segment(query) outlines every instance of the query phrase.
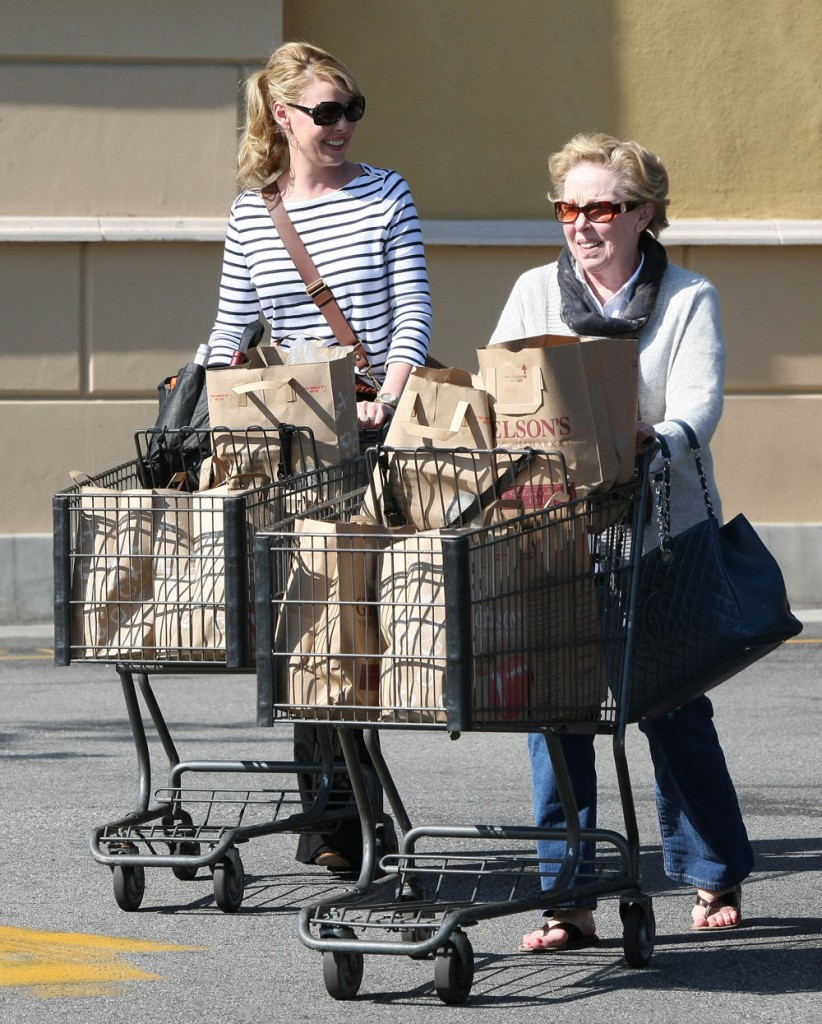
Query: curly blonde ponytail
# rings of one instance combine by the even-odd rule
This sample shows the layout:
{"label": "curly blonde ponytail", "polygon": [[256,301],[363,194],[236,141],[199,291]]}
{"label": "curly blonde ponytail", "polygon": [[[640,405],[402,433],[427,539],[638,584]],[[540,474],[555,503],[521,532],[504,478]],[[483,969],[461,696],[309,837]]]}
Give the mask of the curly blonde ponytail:
{"label": "curly blonde ponytail", "polygon": [[334,82],[339,88],[353,96],[361,95],[358,85],[345,66],[328,52],[306,43],[285,43],[271,55],[265,69],[250,76],[245,86],[246,118],[238,149],[237,164],[237,176],[241,187],[251,187],[269,182],[289,167],[289,152],[287,136],[273,118],[272,107],[275,102],[298,103],[311,79],[319,78]]}

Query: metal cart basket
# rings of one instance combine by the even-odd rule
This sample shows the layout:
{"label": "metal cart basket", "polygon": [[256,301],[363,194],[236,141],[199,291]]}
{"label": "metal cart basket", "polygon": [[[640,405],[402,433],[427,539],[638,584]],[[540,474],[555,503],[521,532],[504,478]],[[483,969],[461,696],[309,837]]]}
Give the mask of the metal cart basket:
{"label": "metal cart basket", "polygon": [[[203,866],[212,870],[216,903],[227,912],[240,908],[245,878],[237,846],[258,835],[315,828],[318,822],[352,816],[351,807],[335,806],[329,795],[335,766],[329,743],[317,763],[239,760],[182,761],[149,680],[149,673],[216,673],[254,671],[254,535],[261,526],[350,492],[365,478],[364,458],[294,474],[291,466],[312,464],[311,434],[296,426],[231,432],[219,427],[195,431],[139,431],[135,436],[138,457],[54,496],[55,662],[63,666],[73,662],[114,664],[121,682],[137,758],[138,791],[134,810],[93,830],[90,841],[92,857],[112,869],[116,902],[124,910],[138,910],[145,891],[145,867],[169,868],[182,880],[192,879]],[[174,488],[174,481],[196,482],[201,462],[217,455],[216,438],[225,479],[217,485],[192,493]],[[165,786],[152,792],[152,764],[144,710],[150,719],[169,767]],[[313,773],[319,781],[313,807],[304,810],[294,783],[266,781],[299,771]]]}
{"label": "metal cart basket", "polygon": [[[539,732],[544,736],[558,782],[568,828],[559,831],[505,824],[412,826],[383,761],[381,781],[403,833],[399,853],[381,858],[382,878],[363,873],[351,889],[299,913],[299,935],[304,944],[323,953],[323,978],[332,997],[348,1000],[359,992],[366,953],[434,956],[436,989],[443,1002],[458,1003],[468,997],[473,979],[473,952],[465,928],[479,921],[567,902],[572,879],[574,898],[618,894],[626,959],[632,967],[647,964],[654,946],[654,921],[650,899],[640,891],[638,834],[624,745],[635,583],[648,495],[648,455],[628,483],[578,501],[559,490],[544,508],[524,509],[523,496],[545,495],[544,485],[522,484],[522,465],[510,467],[517,482],[499,468],[503,454],[495,453],[495,479],[476,525],[447,525],[455,506],[464,514],[466,502],[454,500],[454,453],[426,450],[381,453],[378,458],[395,472],[371,477],[395,482],[389,501],[362,487],[360,502],[330,503],[256,535],[258,701],[274,720],[310,718],[337,730],[353,782],[358,778],[349,738],[353,729],[436,729],[455,735],[467,731]],[[559,736],[577,732],[611,735],[625,832],[581,828]],[[362,513],[409,505],[400,492],[420,472],[428,474],[422,493],[444,497],[438,529],[362,524]],[[555,864],[538,859],[532,845],[543,838],[561,842],[565,853]],[[541,454],[541,481],[549,459],[551,481],[563,480],[561,455]],[[361,779],[356,791],[364,832],[374,829]],[[372,679],[364,699],[339,681],[345,676]],[[459,453],[479,475],[489,453]],[[583,841],[597,850],[592,863],[580,859]],[[373,580],[371,589],[345,587],[355,577]],[[359,632],[340,629],[347,617],[363,624]]]}

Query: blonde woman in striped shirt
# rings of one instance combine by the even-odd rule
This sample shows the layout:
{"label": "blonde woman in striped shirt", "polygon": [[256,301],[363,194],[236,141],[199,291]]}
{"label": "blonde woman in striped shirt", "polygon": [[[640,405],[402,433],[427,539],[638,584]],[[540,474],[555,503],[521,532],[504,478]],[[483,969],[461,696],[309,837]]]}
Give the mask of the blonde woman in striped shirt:
{"label": "blonde woman in striped shirt", "polygon": [[309,336],[329,345],[338,344],[325,318],[308,293],[271,220],[259,188],[276,178],[287,212],[313,260],[364,348],[381,391],[377,400],[357,403],[361,427],[379,428],[390,415],[413,367],[424,363],[430,340],[431,305],[422,237],[417,213],[408,185],[398,173],[350,161],[347,156],[366,103],[348,70],[332,55],[305,43],[286,43],[271,56],[265,69],[249,78],[246,91],[247,119],[238,154],[238,179],[246,188],[232,204],[227,230],[218,311],[210,339],[212,366],[229,362],[245,328],[262,314],[271,326],[271,336],[286,348],[294,337]]}
{"label": "blonde woman in striped shirt", "polygon": [[[305,43],[286,43],[273,53],[264,69],[249,78],[246,89],[246,124],[238,152],[238,180],[245,189],[232,204],[227,228],[218,310],[210,340],[210,366],[229,363],[246,328],[262,315],[270,324],[272,338],[285,347],[301,336],[317,339],[330,346],[338,343],[323,314],[310,296],[272,221],[260,189],[276,179],[285,208],[319,272],[363,346],[380,391],[357,403],[361,429],[379,429],[390,418],[413,367],[425,363],[430,337],[431,306],[421,229],[409,187],[398,173],[351,161],[347,156],[366,103],[361,91],[346,67],[331,54]],[[362,836],[358,819],[353,817],[322,833],[300,835],[296,859],[335,870],[356,868],[362,856]],[[305,722],[295,725],[294,757],[297,764],[319,761],[317,727]],[[383,794],[376,792],[378,849],[397,850],[392,819],[379,811]],[[305,807],[312,804],[317,777],[302,773],[298,779]],[[360,730],[353,736],[361,763],[372,767]],[[335,779],[333,800],[348,799],[347,779]]]}

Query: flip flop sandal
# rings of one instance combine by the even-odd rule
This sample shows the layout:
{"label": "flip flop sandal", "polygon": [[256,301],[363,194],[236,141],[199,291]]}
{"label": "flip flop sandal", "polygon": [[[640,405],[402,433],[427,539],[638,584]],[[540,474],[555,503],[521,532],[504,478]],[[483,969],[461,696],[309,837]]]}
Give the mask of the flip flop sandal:
{"label": "flip flop sandal", "polygon": [[706,900],[697,893],[694,905],[703,908],[706,912],[706,921],[711,912],[726,907],[737,909],[738,917],[735,923],[724,925],[702,925],[692,924],[692,930],[704,933],[710,933],[735,929],[739,926],[742,920],[742,901],[741,884],[733,889],[719,895],[710,901]]}
{"label": "flip flop sandal", "polygon": [[573,950],[592,947],[598,945],[599,939],[596,934],[584,935],[576,925],[565,922],[551,922],[534,930],[542,930],[545,935],[549,930],[560,929],[565,930],[567,937],[567,942],[561,946],[529,946],[521,943],[518,948],[520,952],[535,953],[560,953]]}

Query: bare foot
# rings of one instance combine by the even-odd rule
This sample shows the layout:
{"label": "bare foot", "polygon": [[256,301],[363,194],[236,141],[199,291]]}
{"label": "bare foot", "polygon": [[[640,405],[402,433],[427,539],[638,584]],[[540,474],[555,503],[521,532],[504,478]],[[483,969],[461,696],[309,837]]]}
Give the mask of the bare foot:
{"label": "bare foot", "polygon": [[698,889],[695,906],[692,911],[693,930],[707,929],[731,929],[737,927],[741,920],[741,888],[738,886],[730,890],[714,891]]}
{"label": "bare foot", "polygon": [[556,910],[538,929],[525,935],[519,948],[523,951],[534,952],[580,948],[596,944],[595,925],[593,911],[586,908],[568,908]]}

